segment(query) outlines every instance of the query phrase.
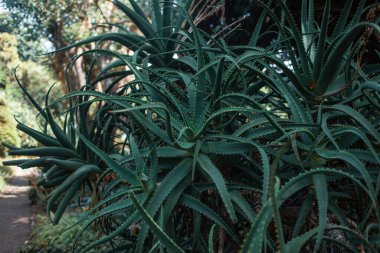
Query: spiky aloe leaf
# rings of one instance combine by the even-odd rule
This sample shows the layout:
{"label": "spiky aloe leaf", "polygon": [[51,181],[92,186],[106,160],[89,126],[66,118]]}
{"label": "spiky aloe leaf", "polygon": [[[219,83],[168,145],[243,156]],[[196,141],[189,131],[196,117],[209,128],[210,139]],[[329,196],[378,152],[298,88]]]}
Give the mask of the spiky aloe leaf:
{"label": "spiky aloe leaf", "polygon": [[[345,172],[333,169],[328,169],[322,168],[320,169],[316,169],[302,173],[299,175],[291,179],[278,191],[276,199],[273,201],[277,201],[277,205],[279,206],[291,196],[295,193],[304,188],[312,184],[313,184],[313,175],[334,175],[347,178],[351,180],[362,189],[370,196],[371,195],[367,188],[358,180],[353,176]],[[241,251],[244,253],[252,252],[254,250],[258,252],[262,252],[263,243],[266,235],[266,229],[270,222],[272,218],[272,210],[270,202],[267,203],[262,209],[255,222],[252,226],[243,245],[242,246]]]}
{"label": "spiky aloe leaf", "polygon": [[151,229],[155,236],[157,236],[158,240],[170,251],[168,252],[184,253],[184,251],[166,234],[158,225],[147,212],[141,205],[136,198],[134,194],[135,193],[130,193],[130,196],[137,210]]}
{"label": "spiky aloe leaf", "polygon": [[218,169],[213,163],[209,157],[205,155],[201,154],[200,154],[198,158],[198,162],[200,166],[201,169],[205,171],[215,184],[223,201],[229,215],[232,221],[236,223],[237,219],[233,206],[231,202],[231,199],[226,186],[225,181],[222,175]]}
{"label": "spiky aloe leaf", "polygon": [[46,146],[61,146],[61,144],[54,138],[48,135],[31,128],[25,125],[20,122],[19,121],[16,127],[21,131],[25,133],[36,140],[40,143]]}
{"label": "spiky aloe leaf", "polygon": [[35,156],[48,156],[66,158],[79,158],[79,155],[74,151],[73,150],[61,147],[43,147],[41,148],[26,148],[14,150],[12,150],[8,153],[11,155],[16,155]]}
{"label": "spiky aloe leaf", "polygon": [[356,25],[349,29],[347,32],[336,44],[330,53],[328,58],[327,58],[316,85],[316,94],[323,95],[332,81],[337,75],[340,70],[343,66],[341,62],[341,58],[346,52],[350,48],[350,44],[353,43],[357,35],[365,29],[370,27],[375,33],[380,34],[380,28],[377,24],[367,22],[363,22]]}
{"label": "spiky aloe leaf", "polygon": [[[132,10],[124,4],[121,2],[117,0],[113,0],[114,4],[122,11],[132,20],[145,36],[148,39],[152,39],[157,37],[157,36],[152,26],[146,18],[145,16],[146,15],[142,16],[138,13]],[[161,41],[156,40],[152,40],[152,42],[151,43],[155,45],[158,49],[163,49],[162,43],[159,42]],[[138,5],[133,5],[136,6]]]}
{"label": "spiky aloe leaf", "polygon": [[318,80],[325,55],[324,54],[325,50],[325,46],[327,33],[329,17],[330,5],[330,0],[327,0],[325,3],[323,15],[322,22],[318,39],[317,50],[316,48],[315,58],[313,66],[313,74],[314,80]]}
{"label": "spiky aloe leaf", "polygon": [[118,174],[125,180],[133,185],[141,185],[140,181],[134,173],[123,167],[117,162],[112,159],[105,153],[88,140],[82,135],[78,132],[77,133],[78,135],[83,142],[97,155],[113,170]]}
{"label": "spiky aloe leaf", "polygon": [[209,233],[208,241],[209,249],[209,253],[214,253],[214,244],[213,242],[214,232],[216,225],[214,224],[211,228],[211,229]]}
{"label": "spiky aloe leaf", "polygon": [[326,178],[324,175],[318,174],[320,175],[313,175],[313,182],[315,187],[316,195],[318,203],[319,219],[318,231],[316,241],[314,248],[314,252],[317,252],[320,247],[322,241],[325,228],[327,224],[327,220],[328,198],[328,191],[327,187]]}
{"label": "spiky aloe leaf", "polygon": [[207,206],[195,198],[186,194],[183,194],[180,199],[179,203],[189,208],[193,209],[197,212],[203,215],[214,222],[219,225],[230,235],[237,241],[237,237],[233,231],[220,216]]}
{"label": "spiky aloe leaf", "polygon": [[64,210],[67,206],[75,194],[77,194],[78,189],[82,183],[82,182],[89,174],[94,173],[99,173],[100,171],[99,167],[92,165],[84,165],[78,169],[73,173],[58,187],[54,190],[48,200],[47,207],[47,211],[50,219],[50,212],[52,212],[53,203],[55,203],[58,198],[66,191],[65,197],[63,199],[60,203],[53,220],[52,219],[53,224],[57,224],[62,216]]}
{"label": "spiky aloe leaf", "polygon": [[[192,162],[190,158],[186,158],[181,161],[164,179],[161,183],[152,197],[146,209],[147,213],[154,218],[159,209],[161,207],[168,196],[173,190],[182,180],[190,171]],[[145,228],[143,228],[139,235],[140,240],[137,244],[137,251],[142,250],[143,242],[144,244],[146,233],[149,231]]]}

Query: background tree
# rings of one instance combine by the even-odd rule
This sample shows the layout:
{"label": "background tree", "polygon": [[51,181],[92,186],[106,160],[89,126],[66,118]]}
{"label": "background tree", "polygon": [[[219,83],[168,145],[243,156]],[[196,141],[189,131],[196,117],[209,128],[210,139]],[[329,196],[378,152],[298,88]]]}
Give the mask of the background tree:
{"label": "background tree", "polygon": [[[39,1],[5,0],[2,5],[8,12],[8,17],[1,18],[6,21],[0,28],[0,30],[6,31],[17,35],[17,39],[21,42],[18,48],[22,59],[30,59],[36,61],[42,58],[35,56],[44,52],[64,47],[74,42],[87,37],[91,34],[96,34],[109,26],[108,22],[118,23],[117,18],[117,13],[113,11],[113,4],[109,1],[94,1],[90,0],[80,1],[68,1],[64,0],[52,1]],[[65,72],[66,65],[73,56],[80,54],[83,51],[81,47],[69,50],[51,56],[50,61],[53,68],[59,80],[65,84]],[[75,62],[75,67],[70,70],[74,72],[67,81],[76,89],[85,82],[85,71],[83,61],[81,59]],[[40,45],[45,45],[45,49]],[[67,91],[64,84],[64,90]],[[36,42],[39,46],[35,46]]]}
{"label": "background tree", "polygon": [[[20,56],[18,48],[19,42],[16,36],[9,33],[3,33],[0,33],[0,107],[0,143],[6,141],[12,144],[19,144],[19,137],[15,130],[15,122],[13,116],[22,122],[28,122],[34,127],[38,127],[38,120],[35,118],[29,103],[25,99],[15,80],[14,75],[16,67],[18,66],[17,73],[18,78],[26,87],[30,88],[31,92],[39,103],[43,103],[46,93],[50,86],[57,81],[51,68],[46,64],[29,60],[23,61]],[[28,146],[37,144],[29,138],[25,134],[19,133],[21,138],[21,142],[23,146]],[[54,89],[52,92],[52,97],[56,97],[62,94],[61,89]]]}

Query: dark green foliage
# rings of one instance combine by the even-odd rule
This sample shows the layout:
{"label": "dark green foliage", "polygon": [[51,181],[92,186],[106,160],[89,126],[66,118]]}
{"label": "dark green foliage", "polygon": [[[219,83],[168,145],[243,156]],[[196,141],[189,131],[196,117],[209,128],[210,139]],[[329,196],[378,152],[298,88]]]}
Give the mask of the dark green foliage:
{"label": "dark green foliage", "polygon": [[[70,252],[75,235],[81,230],[81,226],[74,226],[79,219],[78,214],[67,214],[63,216],[63,217],[59,225],[53,226],[50,222],[45,216],[39,215],[36,216],[36,222],[37,226],[33,229],[30,236],[30,240],[21,248],[20,253],[33,253],[37,252],[42,253],[59,253]],[[85,245],[96,239],[96,237],[99,235],[90,230],[88,230],[84,233],[81,245]],[[91,253],[102,252],[106,252],[108,247],[104,245],[87,252]]]}
{"label": "dark green foliage", "polygon": [[[106,55],[114,59],[109,66],[98,71],[95,63],[90,67],[87,85],[53,102],[70,101],[65,127],[60,127],[49,114],[48,98],[45,109],[38,108],[55,137],[23,128],[33,137],[48,146],[43,148],[12,150],[13,154],[37,155],[45,176],[39,184],[53,188],[47,209],[55,211],[53,223],[57,224],[69,201],[83,193],[92,192],[93,203],[82,219],[83,228],[74,242],[80,242],[82,232],[92,224],[103,234],[99,239],[83,247],[74,247],[78,252],[85,252],[101,244],[109,243],[113,248],[127,252],[211,252],[218,247],[225,252],[327,252],[339,246],[355,253],[360,246],[367,252],[377,252],[380,221],[378,202],[380,183],[378,87],[377,72],[365,73],[357,68],[356,58],[361,40],[355,36],[367,31],[380,34],[377,23],[359,22],[365,11],[363,2],[350,23],[344,16],[349,11],[345,8],[334,32],[330,32],[329,2],[327,0],[321,26],[315,25],[313,1],[302,1],[301,29],[296,23],[286,5],[279,0],[283,13],[279,19],[267,5],[262,6],[274,21],[272,28],[280,35],[275,45],[264,49],[254,47],[262,28],[258,26],[249,46],[228,46],[223,39],[215,41],[196,27],[186,9],[187,3],[176,5],[173,1],[155,2],[153,20],[149,21],[133,0],[129,7],[116,0],[115,4],[136,24],[144,36],[127,32],[99,35],[63,49],[87,43],[109,41],[129,48],[135,52],[132,56],[113,51],[99,49],[86,52],[82,55]],[[289,54],[293,70],[278,56],[280,50]],[[103,79],[110,79],[113,83],[103,92],[97,90]],[[333,236],[334,231],[343,234],[344,240]],[[221,240],[216,247],[214,236]]]}

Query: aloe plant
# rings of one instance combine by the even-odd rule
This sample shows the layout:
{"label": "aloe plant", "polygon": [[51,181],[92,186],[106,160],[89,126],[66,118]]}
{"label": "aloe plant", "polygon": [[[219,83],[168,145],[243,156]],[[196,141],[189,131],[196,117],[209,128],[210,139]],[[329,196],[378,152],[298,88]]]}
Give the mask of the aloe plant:
{"label": "aloe plant", "polygon": [[[114,61],[103,69],[97,71],[95,59],[82,90],[74,91],[49,104],[47,94],[45,108],[37,104],[21,86],[47,124],[53,136],[31,129],[20,123],[18,128],[32,136],[44,146],[30,149],[10,147],[12,155],[34,155],[41,158],[6,162],[24,167],[41,166],[45,178],[40,184],[46,188],[56,186],[51,194],[47,211],[55,211],[53,223],[57,223],[69,202],[83,192],[92,192],[93,203],[82,219],[82,232],[91,225],[102,232],[102,237],[77,251],[85,252],[100,244],[109,243],[116,250],[131,252],[212,252],[216,249],[226,252],[313,252],[338,249],[358,252],[359,246],[371,253],[378,250],[379,221],[378,200],[380,186],[379,163],[379,143],[378,86],[376,75],[371,79],[359,71],[349,91],[341,89],[341,77],[352,75],[354,67],[352,51],[356,42],[352,35],[365,27],[380,32],[376,22],[357,24],[365,8],[362,0],[352,21],[347,25],[350,0],[346,5],[331,37],[327,31],[329,6],[327,1],[321,28],[317,30],[313,16],[313,1],[302,1],[302,34],[282,1],[283,18],[278,20],[269,5],[264,5],[264,15],[272,16],[280,35],[274,47],[258,48],[255,43],[260,39],[261,25],[257,26],[249,45],[230,46],[221,38],[216,40],[196,27],[186,10],[191,0],[182,5],[173,1],[153,2],[153,20],[149,21],[135,2],[131,0],[132,10],[118,1],[114,2],[142,31],[144,37],[127,33],[100,35],[72,45],[111,40],[135,51],[135,55],[127,56],[115,51],[100,49],[89,51],[82,55],[106,55]],[[69,101],[64,128],[59,126],[50,113],[49,105]],[[294,71],[287,67],[278,56],[278,49],[289,50]],[[104,92],[97,89],[105,78],[113,82]],[[347,244],[332,235],[336,230],[351,243]],[[176,15],[176,25],[166,19]],[[214,239],[217,235],[219,240],[217,245]]]}
{"label": "aloe plant", "polygon": [[[279,48],[288,53],[291,63],[291,68],[295,71],[290,71],[287,66],[276,61],[272,62],[288,74],[288,76],[299,92],[308,99],[315,99],[319,101],[323,98],[332,97],[329,95],[343,95],[343,90],[347,90],[352,93],[355,86],[358,85],[358,79],[365,79],[365,73],[357,69],[359,62],[355,63],[355,57],[358,56],[361,48],[365,42],[357,39],[357,36],[363,34],[366,30],[371,29],[376,33],[379,33],[378,19],[373,22],[362,21],[364,15],[371,7],[366,5],[364,0],[358,2],[356,11],[351,19],[348,19],[350,11],[354,8],[352,0],[346,2],[342,11],[341,15],[338,19],[333,30],[330,28],[334,23],[330,18],[330,9],[331,1],[327,0],[325,2],[321,25],[317,27],[314,18],[314,5],[313,1],[303,0],[301,6],[301,27],[298,27],[290,11],[284,1],[277,1],[282,10],[282,18],[280,19],[273,13],[269,11],[268,13],[273,19],[277,27],[279,35],[279,40],[285,41],[279,44]],[[260,33],[255,33],[249,45],[254,46],[257,41],[256,37]],[[266,11],[270,8],[262,4]]]}

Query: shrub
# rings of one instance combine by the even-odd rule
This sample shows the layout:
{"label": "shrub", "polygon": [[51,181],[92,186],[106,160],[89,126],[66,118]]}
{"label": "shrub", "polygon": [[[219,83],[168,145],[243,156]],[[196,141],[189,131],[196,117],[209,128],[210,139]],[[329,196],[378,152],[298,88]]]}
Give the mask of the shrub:
{"label": "shrub", "polygon": [[4,191],[6,184],[6,180],[12,176],[13,174],[13,172],[11,168],[4,166],[0,166],[0,194],[3,190]]}
{"label": "shrub", "polygon": [[[379,125],[377,72],[369,66],[360,69],[359,55],[371,33],[380,34],[379,21],[359,23],[366,10],[365,1],[360,1],[352,20],[347,20],[353,1],[348,1],[333,31],[328,31],[330,2],[326,1],[322,23],[319,28],[315,25],[313,1],[302,1],[301,30],[281,0],[282,16],[279,20],[265,4],[263,16],[270,15],[274,22],[269,31],[261,31],[261,24],[257,25],[249,45],[229,46],[221,39],[217,40],[197,28],[186,10],[192,1],[180,6],[171,1],[153,1],[153,17],[151,23],[135,2],[130,0],[131,8],[115,0],[116,5],[139,27],[143,35],[132,34],[127,31],[95,36],[70,47],[97,41],[99,48],[82,54],[88,57],[106,55],[114,60],[99,72],[95,62],[90,66],[88,80],[82,90],[69,93],[52,104],[69,100],[71,106],[66,113],[67,119],[63,127],[56,123],[50,112],[49,92],[46,97],[45,109],[33,102],[55,136],[35,131],[20,123],[19,129],[29,134],[46,147],[40,148],[11,150],[12,155],[32,155],[40,158],[8,162],[24,168],[37,165],[43,167],[44,176],[40,184],[46,188],[55,187],[47,203],[48,212],[55,211],[53,223],[57,224],[70,201],[84,192],[93,194],[93,203],[82,219],[84,229],[92,224],[102,233],[102,237],[80,249],[83,253],[105,242],[127,252],[167,251],[172,252],[212,252],[218,247],[226,252],[304,252],[342,249],[357,252],[358,247],[374,253],[380,248],[378,242],[380,219],[378,201],[380,182],[378,149],[380,140]],[[129,48],[135,52],[132,56],[100,48],[100,44],[107,40]],[[265,49],[255,46],[265,32],[277,32],[277,42]],[[291,67],[287,66],[278,55],[280,51],[289,54]],[[112,81],[103,91],[96,90],[106,78]],[[216,234],[220,242],[216,246]]]}
{"label": "shrub", "polygon": [[[0,89],[0,112],[1,110],[0,119],[0,142],[5,142],[11,145],[16,146],[20,145],[20,139],[16,130],[16,123],[12,117],[9,109],[3,96],[3,93]],[[5,156],[5,152],[6,150],[4,146],[0,144],[0,157],[4,157]]]}
{"label": "shrub", "polygon": [[[7,142],[15,146],[22,144],[23,147],[32,146],[38,144],[26,134],[22,133],[17,134],[15,127],[16,122],[13,117],[24,122],[28,122],[29,127],[38,128],[39,124],[36,121],[36,116],[32,110],[31,105],[26,102],[21,90],[16,87],[14,75],[16,66],[21,65],[17,70],[17,76],[31,91],[31,95],[40,103],[44,101],[44,96],[49,88],[49,84],[54,83],[55,78],[50,69],[43,62],[21,61],[17,50],[18,42],[15,36],[8,33],[0,33],[0,81],[1,85],[0,94],[0,104],[1,108],[0,122],[1,120],[0,142]],[[56,88],[51,96],[55,98],[62,96],[62,90]],[[54,110],[58,108],[53,108]]]}
{"label": "shrub", "polygon": [[[32,231],[29,239],[27,244],[21,248],[20,253],[33,253],[37,252],[42,253],[62,253],[71,251],[72,243],[75,236],[80,230],[82,226],[74,226],[79,219],[78,214],[65,214],[62,218],[60,224],[54,227],[50,222],[45,216],[41,215],[36,215],[36,226]],[[80,243],[83,246],[95,240],[97,235],[91,231],[87,230],[83,235],[83,237]],[[108,249],[104,247],[99,247],[88,252],[104,252]]]}

